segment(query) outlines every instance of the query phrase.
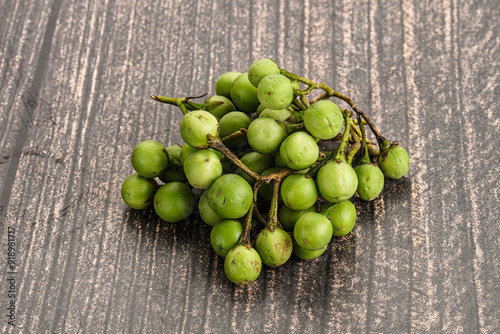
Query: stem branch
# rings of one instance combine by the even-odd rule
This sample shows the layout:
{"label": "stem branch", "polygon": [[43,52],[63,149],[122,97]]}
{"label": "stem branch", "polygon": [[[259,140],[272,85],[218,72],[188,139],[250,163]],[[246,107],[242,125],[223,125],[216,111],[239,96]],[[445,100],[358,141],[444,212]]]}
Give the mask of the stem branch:
{"label": "stem branch", "polygon": [[209,147],[213,148],[218,151],[222,153],[230,160],[236,165],[249,175],[251,177],[256,180],[258,180],[262,177],[256,173],[246,166],[232,151],[225,146],[222,140],[218,138],[216,139],[210,139],[209,137],[209,141],[208,143]]}
{"label": "stem branch", "polygon": [[254,209],[255,203],[253,200],[252,202],[248,212],[245,220],[244,227],[242,235],[241,243],[247,245],[251,245],[250,238],[250,232],[253,226],[252,223],[252,217]]}

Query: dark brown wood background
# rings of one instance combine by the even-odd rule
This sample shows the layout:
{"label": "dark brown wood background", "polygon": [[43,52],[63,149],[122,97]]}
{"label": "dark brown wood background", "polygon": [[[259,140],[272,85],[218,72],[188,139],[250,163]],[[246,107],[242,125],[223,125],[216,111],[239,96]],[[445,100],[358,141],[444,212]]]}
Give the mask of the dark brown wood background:
{"label": "dark brown wood background", "polygon": [[[497,1],[470,0],[418,1],[414,0],[314,1],[116,0],[94,1],[54,0],[22,1],[0,0],[0,222],[2,275],[0,288],[1,332],[53,333],[229,333],[285,332],[304,333],[376,332],[397,333],[492,333],[500,331],[500,219],[498,181],[499,174],[500,46],[500,7]],[[293,259],[277,270],[264,268],[258,282],[247,287],[236,287],[225,278],[222,259],[210,249],[208,225],[192,220],[171,225],[163,222],[150,210],[139,212],[127,209],[120,197],[121,181],[133,171],[128,158],[135,144],[153,138],[168,146],[181,141],[178,126],[182,115],[178,109],[150,100],[151,93],[180,97],[214,91],[216,77],[228,70],[245,71],[255,59],[271,56],[285,69],[328,84],[348,95],[370,116],[389,139],[401,141],[412,157],[411,173],[400,181],[387,181],[382,197],[370,204],[353,199],[358,211],[358,224],[349,236],[333,240],[324,256],[309,262]],[[8,325],[7,228],[16,228],[16,328]]]}

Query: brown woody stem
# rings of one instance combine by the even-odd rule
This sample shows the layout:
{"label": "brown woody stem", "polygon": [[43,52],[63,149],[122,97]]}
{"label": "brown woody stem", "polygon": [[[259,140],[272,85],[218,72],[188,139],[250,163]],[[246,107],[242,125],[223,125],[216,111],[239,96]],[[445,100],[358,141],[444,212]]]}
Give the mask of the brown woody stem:
{"label": "brown woody stem", "polygon": [[217,138],[218,139],[213,139],[209,138],[208,146],[222,153],[237,166],[243,170],[245,172],[251,177],[256,180],[258,180],[261,178],[258,174],[254,172],[243,163],[230,149],[226,147],[221,139]]}
{"label": "brown woody stem", "polygon": [[221,139],[223,143],[225,143],[232,140],[237,138],[246,136],[248,130],[244,128],[241,128],[241,129]]}
{"label": "brown woody stem", "polygon": [[256,202],[252,201],[250,208],[246,216],[244,227],[242,235],[241,244],[250,245],[251,245],[250,238],[250,233],[253,226],[252,221],[252,217],[254,210],[255,203]]}

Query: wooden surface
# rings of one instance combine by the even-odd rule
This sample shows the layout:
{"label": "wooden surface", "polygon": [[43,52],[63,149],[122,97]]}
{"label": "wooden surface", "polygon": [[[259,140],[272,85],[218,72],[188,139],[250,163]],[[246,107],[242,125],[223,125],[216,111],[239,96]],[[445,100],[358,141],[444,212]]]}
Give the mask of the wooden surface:
{"label": "wooden surface", "polygon": [[[391,1],[197,1],[193,0],[141,1],[109,0],[104,1],[42,0],[28,2],[0,0],[0,222],[3,273],[0,291],[2,314],[0,332],[52,333],[229,333],[287,332],[302,333],[378,332],[395,333],[494,333],[500,331],[500,219],[498,183],[499,168],[500,52],[500,7],[497,0]],[[279,269],[264,268],[258,282],[247,287],[236,287],[225,278],[222,259],[211,250],[209,239],[210,227],[194,220],[173,224],[163,223],[151,210],[140,212],[129,210],[120,198],[120,182],[133,171],[128,158],[135,144],[152,138],[168,145],[181,141],[179,132],[180,110],[150,100],[151,93],[179,97],[213,92],[216,78],[227,70],[245,71],[255,59],[272,56],[285,69],[328,84],[353,98],[354,102],[374,119],[385,136],[401,142],[411,154],[412,164],[408,177],[398,181],[387,181],[382,197],[370,204],[353,199],[359,213],[356,227],[349,236],[332,241],[326,254],[311,263],[294,258]],[[15,229],[15,328],[8,324],[8,231]]]}

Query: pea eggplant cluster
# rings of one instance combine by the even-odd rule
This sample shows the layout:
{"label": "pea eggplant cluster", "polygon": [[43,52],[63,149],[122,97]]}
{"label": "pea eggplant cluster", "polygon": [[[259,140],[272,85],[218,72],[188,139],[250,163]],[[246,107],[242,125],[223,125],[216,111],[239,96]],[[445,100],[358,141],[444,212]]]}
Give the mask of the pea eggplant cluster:
{"label": "pea eggplant cluster", "polygon": [[[365,113],[358,109],[351,99],[322,83],[317,83],[282,69],[272,59],[259,59],[250,66],[247,72],[228,72],[221,75],[215,85],[216,95],[206,98],[203,103],[195,103],[191,97],[175,98],[154,95],[152,99],[180,107],[184,115],[180,123],[180,133],[185,144],[167,147],[154,140],[142,141],[132,151],[131,162],[135,172],[122,183],[121,194],[125,203],[133,209],[141,210],[153,205],[155,211],[162,220],[171,223],[182,221],[195,212],[204,222],[212,227],[210,239],[213,250],[225,259],[225,273],[229,280],[237,284],[247,284],[259,278],[263,263],[273,268],[282,265],[294,254],[301,259],[312,260],[323,254],[333,237],[341,237],[351,232],[356,222],[356,210],[350,199],[356,195],[364,201],[373,201],[383,190],[385,178],[400,179],[408,173],[410,164],[409,154],[399,143],[390,141],[383,137]],[[346,102],[350,109],[342,109],[330,98],[336,98]],[[368,138],[367,129],[371,130],[373,141]],[[308,97],[320,90],[315,98]]]}

